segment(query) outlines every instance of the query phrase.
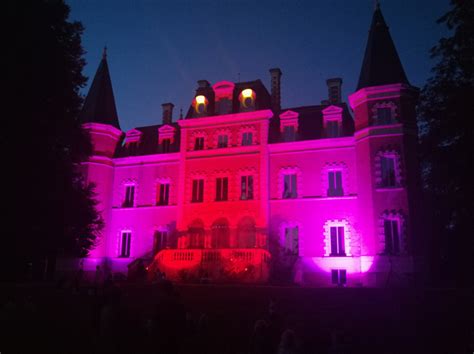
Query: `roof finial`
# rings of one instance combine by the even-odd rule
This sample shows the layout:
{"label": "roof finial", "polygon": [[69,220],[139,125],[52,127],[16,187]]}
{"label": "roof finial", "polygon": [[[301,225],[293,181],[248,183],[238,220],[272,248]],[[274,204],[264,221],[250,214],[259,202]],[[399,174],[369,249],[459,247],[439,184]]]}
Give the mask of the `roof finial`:
{"label": "roof finial", "polygon": [[102,58],[104,60],[106,60],[107,56],[107,46],[104,46]]}
{"label": "roof finial", "polygon": [[183,119],[183,110],[184,109],[180,108],[180,114],[179,119]]}
{"label": "roof finial", "polygon": [[379,10],[380,8],[380,4],[379,0],[375,0],[375,10]]}

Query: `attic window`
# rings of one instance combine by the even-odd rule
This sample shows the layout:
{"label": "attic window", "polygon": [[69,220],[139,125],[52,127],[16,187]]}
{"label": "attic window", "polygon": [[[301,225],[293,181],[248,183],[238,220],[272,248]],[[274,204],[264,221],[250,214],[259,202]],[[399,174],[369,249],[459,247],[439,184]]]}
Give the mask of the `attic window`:
{"label": "attic window", "polygon": [[255,107],[255,100],[256,96],[254,91],[252,89],[248,88],[243,90],[242,90],[239,96],[240,106],[242,111],[249,111],[254,109]]}
{"label": "attic window", "polygon": [[207,109],[208,102],[207,98],[203,95],[199,95],[195,97],[194,103],[194,107],[195,111],[198,115],[202,115],[206,113]]}

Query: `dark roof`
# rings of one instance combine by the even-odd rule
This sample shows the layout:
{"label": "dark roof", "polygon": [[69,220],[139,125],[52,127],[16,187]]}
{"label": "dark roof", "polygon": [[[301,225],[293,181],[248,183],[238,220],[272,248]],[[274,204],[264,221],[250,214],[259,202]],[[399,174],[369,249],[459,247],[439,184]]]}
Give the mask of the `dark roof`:
{"label": "dark roof", "polygon": [[[155,125],[133,128],[143,133],[137,148],[132,151],[130,151],[124,143],[127,141],[124,139],[118,148],[116,152],[116,157],[124,157],[138,155],[150,155],[154,154],[163,153],[162,147],[159,143],[159,128],[167,124],[163,124],[159,125]],[[170,145],[168,153],[179,152],[180,142],[180,128],[178,123],[174,122],[169,125],[173,126],[176,130],[174,138],[174,142]]]}
{"label": "dark roof", "polygon": [[[280,111],[283,113],[289,110],[299,113],[298,120],[298,132],[296,138],[297,141],[302,140],[311,140],[324,138],[323,129],[323,110],[329,107],[329,105],[315,105],[313,106],[306,106],[290,108],[285,108]],[[352,136],[354,132],[354,123],[348,107],[346,103],[332,104],[334,105],[343,108],[342,117],[342,136]],[[270,122],[269,143],[274,143],[283,142],[283,137],[280,131],[280,119],[278,116],[274,116]]]}
{"label": "dark roof", "polygon": [[389,31],[388,27],[386,24],[379,5],[377,4],[373,15],[371,27],[369,33],[366,49],[357,87],[357,90],[367,87],[374,86],[398,83],[402,83],[409,84],[408,80],[405,73]]}
{"label": "dark roof", "polygon": [[96,73],[93,81],[86,98],[81,112],[79,118],[81,123],[93,122],[111,125],[119,129],[120,129],[113,92],[107,61],[105,49],[104,54]]}
{"label": "dark roof", "polygon": [[[255,110],[270,109],[271,107],[271,96],[261,80],[257,80],[244,82],[237,82],[234,87],[232,103],[232,111],[229,113],[239,113],[240,109],[239,94],[243,89],[250,88],[256,93]],[[209,102],[207,116],[218,115],[215,108],[215,94],[211,85],[207,87],[201,87],[196,90],[196,96],[204,94]],[[191,104],[186,115],[186,119],[197,118],[195,114],[193,106]]]}

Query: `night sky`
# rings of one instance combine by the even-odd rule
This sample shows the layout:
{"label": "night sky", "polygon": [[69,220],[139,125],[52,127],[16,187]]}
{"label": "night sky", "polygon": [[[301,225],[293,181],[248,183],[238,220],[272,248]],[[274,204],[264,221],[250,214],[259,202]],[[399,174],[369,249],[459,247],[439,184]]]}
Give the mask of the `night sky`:
{"label": "night sky", "polygon": [[[108,60],[121,127],[124,131],[134,127],[161,123],[162,102],[171,102],[175,104],[174,119],[178,117],[180,107],[186,114],[199,79],[206,79],[213,84],[220,80],[239,81],[261,79],[269,90],[269,68],[278,67],[282,70],[282,107],[290,107],[317,104],[327,96],[325,78],[342,76],[344,101],[355,88],[359,74],[374,6],[374,0],[269,1],[225,0],[221,1],[193,0],[154,1],[148,0],[121,1],[117,0],[66,0],[71,7],[71,18],[82,22],[85,28],[83,46],[87,52],[85,72],[90,84],[100,61],[104,45],[108,46]],[[436,24],[436,20],[449,9],[449,0],[381,0],[381,7],[408,77],[413,85],[421,87],[429,76],[433,62],[429,57],[429,49],[446,33],[445,26]]]}

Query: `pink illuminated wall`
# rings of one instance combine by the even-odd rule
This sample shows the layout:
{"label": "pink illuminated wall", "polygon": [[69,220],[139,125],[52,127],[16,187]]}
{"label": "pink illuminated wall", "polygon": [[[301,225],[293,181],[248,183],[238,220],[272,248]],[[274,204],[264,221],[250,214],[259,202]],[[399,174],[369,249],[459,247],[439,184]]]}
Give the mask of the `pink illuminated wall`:
{"label": "pink illuminated wall", "polygon": [[[261,268],[246,279],[250,281],[267,281],[272,256],[270,242],[285,243],[288,228],[297,228],[297,259],[293,271],[295,281],[304,284],[330,285],[333,270],[345,270],[348,284],[381,285],[394,269],[402,273],[412,272],[411,244],[410,236],[413,232],[413,217],[409,197],[410,184],[406,171],[416,163],[404,146],[416,136],[406,132],[406,122],[412,122],[413,91],[402,85],[389,85],[376,88],[361,89],[349,97],[355,115],[356,134],[349,136],[268,144],[269,125],[274,116],[272,110],[258,110],[234,114],[179,120],[180,138],[180,152],[126,157],[112,157],[123,132],[95,124],[85,126],[91,133],[96,154],[84,164],[88,181],[96,183],[100,209],[106,221],[106,226],[99,245],[90,254],[89,262],[96,265],[106,258],[116,271],[125,272],[128,264],[139,257],[153,261],[152,266],[167,270],[171,277],[179,278],[179,270],[195,268],[197,264],[219,260],[214,267],[206,266],[206,272],[211,273],[232,259],[244,259],[238,271],[245,275],[249,266]],[[384,221],[388,218],[396,219],[400,226],[400,254],[396,257],[384,255]],[[397,157],[397,187],[385,188],[380,186],[380,157],[394,153]],[[373,123],[377,102],[394,109],[394,124],[377,125]],[[331,254],[331,227],[340,228],[345,248],[345,256]],[[336,196],[328,194],[329,172],[339,172],[341,177],[342,193]],[[242,176],[253,176],[253,199],[241,200]],[[295,195],[287,199],[283,198],[285,175],[296,175]],[[169,205],[156,205],[159,183],[169,183]],[[195,178],[204,180],[203,202],[192,202],[192,189]],[[216,201],[217,178],[227,178],[228,200]],[[153,250],[158,232],[166,232],[170,240],[165,249],[156,255]],[[130,254],[120,258],[123,231],[131,233]],[[214,85],[217,97],[230,96],[232,83],[222,82]],[[229,240],[213,254],[212,235],[225,233]],[[338,120],[342,113],[340,107],[330,106],[324,112],[324,120]],[[126,189],[130,185],[134,186],[133,207],[123,207]],[[297,113],[283,111],[280,116],[285,125],[297,123]],[[243,225],[256,231],[242,249]],[[192,234],[198,226],[202,233],[202,244],[198,247],[193,246]],[[252,143],[245,146],[241,144],[243,133],[252,133]],[[196,137],[203,137],[205,142],[202,150],[194,150]],[[220,135],[227,135],[227,147],[218,147]],[[175,130],[164,127],[161,132],[174,139]],[[133,131],[128,138],[134,138]]]}

